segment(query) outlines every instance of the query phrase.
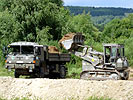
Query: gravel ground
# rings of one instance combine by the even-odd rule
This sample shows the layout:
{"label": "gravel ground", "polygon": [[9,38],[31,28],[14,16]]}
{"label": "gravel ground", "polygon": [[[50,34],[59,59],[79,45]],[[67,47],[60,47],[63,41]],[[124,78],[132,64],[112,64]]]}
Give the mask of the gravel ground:
{"label": "gravel ground", "polygon": [[0,95],[1,97],[9,99],[19,97],[27,97],[31,99],[41,98],[43,100],[70,100],[74,99],[75,100],[82,100],[86,99],[91,96],[106,97],[108,97],[117,100],[133,100],[133,81],[121,81],[123,80],[117,81],[108,80],[106,81],[91,81],[87,80],[71,79],[30,79],[24,79],[20,78],[18,79],[10,77],[0,77]]}

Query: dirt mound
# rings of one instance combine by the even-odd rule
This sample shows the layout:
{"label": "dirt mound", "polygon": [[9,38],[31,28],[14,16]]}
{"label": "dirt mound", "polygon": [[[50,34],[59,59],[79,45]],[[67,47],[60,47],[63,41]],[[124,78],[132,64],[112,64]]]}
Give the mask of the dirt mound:
{"label": "dirt mound", "polygon": [[75,33],[69,33],[65,35],[61,38],[63,39],[60,39],[58,43],[59,43],[60,47],[64,47],[64,44],[63,46],[62,41],[66,40],[73,39],[73,38],[75,35]]}
{"label": "dirt mound", "polygon": [[0,80],[0,96],[9,99],[19,97],[27,97],[34,100],[38,98],[41,98],[41,100],[73,100],[71,99],[78,100],[84,100],[91,96],[106,97],[108,97],[117,100],[133,100],[133,81],[114,81],[110,80],[106,81],[91,81],[75,79],[61,79],[57,80],[51,79],[19,79],[8,77],[1,77]]}
{"label": "dirt mound", "polygon": [[[77,34],[73,33],[69,33],[65,35],[58,41],[60,42],[58,42],[61,48],[62,48],[62,47],[66,49],[66,46],[62,43],[63,41],[73,39],[73,37]],[[70,45],[71,44],[67,44],[67,47],[70,48],[72,47],[68,45]]]}
{"label": "dirt mound", "polygon": [[76,33],[69,33],[65,35],[64,35],[60,41],[59,39],[59,43],[63,42],[61,41],[72,39],[75,34]]}
{"label": "dirt mound", "polygon": [[60,47],[62,47],[66,49],[67,50],[71,50],[69,51],[74,50],[78,48],[78,45],[83,45],[84,41],[84,37],[85,39],[84,35],[81,34],[83,33],[69,33],[65,35],[64,35],[60,41],[59,39],[59,43]]}
{"label": "dirt mound", "polygon": [[48,52],[51,53],[59,53],[59,50],[54,46],[49,46],[48,48]]}

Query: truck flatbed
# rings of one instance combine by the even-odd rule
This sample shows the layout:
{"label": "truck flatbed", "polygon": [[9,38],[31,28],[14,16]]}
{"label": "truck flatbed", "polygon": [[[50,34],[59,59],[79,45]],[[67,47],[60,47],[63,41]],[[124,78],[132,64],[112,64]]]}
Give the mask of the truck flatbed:
{"label": "truck flatbed", "polygon": [[56,62],[54,61],[65,62],[69,62],[71,57],[71,55],[70,54],[62,53],[49,53],[48,56],[48,60],[51,61]]}

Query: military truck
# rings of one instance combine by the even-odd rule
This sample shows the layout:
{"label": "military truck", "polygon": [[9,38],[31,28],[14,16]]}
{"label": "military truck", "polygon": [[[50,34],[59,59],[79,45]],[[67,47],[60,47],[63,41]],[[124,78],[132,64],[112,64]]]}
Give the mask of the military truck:
{"label": "military truck", "polygon": [[6,56],[6,61],[5,68],[9,69],[7,70],[15,69],[15,70],[14,74],[15,78],[19,78],[20,75],[27,75],[33,77],[39,77],[44,78],[42,77],[59,78],[65,78],[67,70],[65,66],[66,62],[69,62],[70,60],[70,54],[68,54],[57,52],[49,52],[49,46],[44,45],[40,45],[36,43],[32,42],[15,42],[8,45],[8,54]]}

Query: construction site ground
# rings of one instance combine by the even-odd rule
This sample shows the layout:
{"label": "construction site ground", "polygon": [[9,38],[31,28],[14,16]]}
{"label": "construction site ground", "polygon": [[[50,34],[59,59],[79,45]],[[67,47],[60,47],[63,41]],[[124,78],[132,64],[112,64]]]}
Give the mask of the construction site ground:
{"label": "construction site ground", "polygon": [[0,77],[0,97],[3,98],[9,99],[18,98],[28,97],[26,98],[37,100],[35,99],[48,100],[85,100],[91,96],[112,98],[112,100],[133,100],[133,71],[131,68],[131,73],[129,80],[117,80],[119,81],[113,80],[99,81],[95,81],[76,79],[50,79],[40,78],[28,79],[20,78],[4,77]]}

